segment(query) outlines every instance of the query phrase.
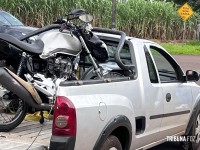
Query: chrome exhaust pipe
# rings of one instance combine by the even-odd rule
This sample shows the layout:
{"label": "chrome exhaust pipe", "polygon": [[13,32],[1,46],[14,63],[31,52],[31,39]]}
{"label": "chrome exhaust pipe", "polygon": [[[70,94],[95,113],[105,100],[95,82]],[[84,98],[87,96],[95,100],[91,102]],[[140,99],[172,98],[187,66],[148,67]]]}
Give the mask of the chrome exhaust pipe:
{"label": "chrome exhaust pipe", "polygon": [[15,94],[21,99],[23,100],[30,106],[37,109],[38,110],[51,110],[53,105],[42,103],[42,101],[39,95],[33,86],[19,77],[8,69],[6,68],[0,67],[0,84],[9,91],[10,91]]}

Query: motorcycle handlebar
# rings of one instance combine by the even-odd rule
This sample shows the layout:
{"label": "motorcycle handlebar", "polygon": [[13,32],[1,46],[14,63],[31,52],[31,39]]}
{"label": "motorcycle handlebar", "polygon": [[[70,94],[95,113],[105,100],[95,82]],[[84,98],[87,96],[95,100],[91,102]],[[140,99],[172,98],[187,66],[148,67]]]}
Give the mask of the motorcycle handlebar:
{"label": "motorcycle handlebar", "polygon": [[19,38],[19,40],[24,41],[22,40],[27,40],[29,38],[44,32],[47,31],[54,29],[60,29],[61,27],[61,25],[59,24],[51,24],[53,25],[49,25],[34,31],[27,34]]}

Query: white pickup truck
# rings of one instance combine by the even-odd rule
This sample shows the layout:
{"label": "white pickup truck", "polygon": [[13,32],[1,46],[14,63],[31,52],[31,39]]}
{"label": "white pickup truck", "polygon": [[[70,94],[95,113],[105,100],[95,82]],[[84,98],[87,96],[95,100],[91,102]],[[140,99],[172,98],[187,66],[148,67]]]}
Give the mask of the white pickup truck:
{"label": "white pickup truck", "polygon": [[[111,59],[106,64],[108,66],[115,66],[109,74],[111,74],[103,79],[85,75],[85,79],[78,81],[71,81],[61,82],[57,92],[57,97],[55,105],[52,131],[52,135],[50,143],[50,150],[117,150],[141,150],[150,148],[166,141],[169,137],[178,141],[182,139],[182,148],[192,150],[198,150],[200,146],[200,87],[194,82],[200,79],[197,72],[188,69],[185,74],[181,68],[165,49],[156,43],[150,41],[127,36],[122,50],[120,55],[123,64],[131,66],[129,70],[122,69],[116,65],[115,59]],[[120,36],[106,33],[96,33],[106,44],[110,53],[114,52],[120,39]],[[99,64],[101,67],[105,64]],[[180,135],[185,135],[181,138]]]}

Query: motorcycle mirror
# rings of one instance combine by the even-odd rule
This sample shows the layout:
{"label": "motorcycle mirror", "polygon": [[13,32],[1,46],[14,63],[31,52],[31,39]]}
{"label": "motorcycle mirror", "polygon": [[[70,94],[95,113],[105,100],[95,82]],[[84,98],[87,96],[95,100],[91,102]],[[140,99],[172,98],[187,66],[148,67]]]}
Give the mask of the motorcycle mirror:
{"label": "motorcycle mirror", "polygon": [[84,22],[87,23],[91,22],[93,20],[93,16],[89,14],[84,14],[80,16],[79,15],[79,19]]}

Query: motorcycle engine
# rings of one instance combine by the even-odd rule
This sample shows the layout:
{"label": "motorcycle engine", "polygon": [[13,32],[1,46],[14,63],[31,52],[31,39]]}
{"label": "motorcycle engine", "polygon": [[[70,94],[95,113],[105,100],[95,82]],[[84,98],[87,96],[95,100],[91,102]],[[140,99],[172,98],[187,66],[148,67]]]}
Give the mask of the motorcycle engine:
{"label": "motorcycle engine", "polygon": [[70,56],[56,55],[58,56],[48,58],[48,59],[40,61],[37,60],[39,59],[33,58],[31,62],[30,59],[28,65],[29,70],[34,70],[33,74],[32,75],[28,73],[24,75],[27,80],[28,81],[33,84],[34,87],[39,91],[49,97],[50,97],[50,100],[55,94],[56,88],[59,84],[61,81],[68,80],[72,79],[74,74],[73,71],[74,71],[73,67],[76,59],[76,57]]}
{"label": "motorcycle engine", "polygon": [[61,57],[49,58],[47,61],[47,69],[46,76],[48,77],[52,77],[63,78],[68,79],[70,76],[73,70],[72,69],[73,62],[71,58],[69,57],[63,58],[65,57],[59,56]]}

